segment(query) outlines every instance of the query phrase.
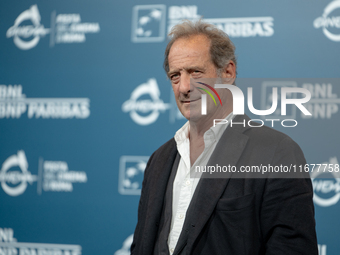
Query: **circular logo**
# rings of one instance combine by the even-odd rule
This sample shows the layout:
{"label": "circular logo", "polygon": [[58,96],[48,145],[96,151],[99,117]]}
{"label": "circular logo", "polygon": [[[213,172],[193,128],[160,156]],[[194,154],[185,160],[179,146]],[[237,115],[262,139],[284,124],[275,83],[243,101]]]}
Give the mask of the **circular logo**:
{"label": "circular logo", "polygon": [[336,42],[340,41],[340,34],[335,34],[329,31],[329,28],[340,28],[340,16],[331,16],[330,14],[335,10],[340,7],[340,0],[335,0],[327,5],[322,16],[314,20],[314,28],[318,28],[322,27],[323,32],[327,38],[328,38],[333,41],[337,41]]}
{"label": "circular logo", "polygon": [[[164,103],[159,97],[160,96],[160,92],[157,84],[156,79],[152,78],[147,81],[147,83],[139,85],[131,94],[130,99],[123,103],[122,108],[122,112],[130,112],[130,116],[137,124],[144,125],[148,125],[156,121],[159,115],[159,111],[163,111],[169,108],[169,105]],[[139,100],[139,98],[144,95],[149,95],[152,99]],[[146,114],[149,113],[148,115],[141,115],[140,113]]]}
{"label": "circular logo", "polygon": [[[314,194],[313,199],[316,204],[323,207],[326,207],[334,205],[340,200],[340,172],[331,172],[327,171],[330,169],[325,169],[325,173],[322,168],[321,172],[315,171],[311,173],[311,177],[313,185]],[[330,173],[334,179],[332,178],[321,178],[315,179],[319,176],[326,173]],[[324,194],[325,195],[333,193],[334,193],[334,195],[327,198],[326,198],[319,195]]]}
{"label": "circular logo", "polygon": [[[24,151],[19,151],[17,155],[13,155],[8,158],[3,164],[0,172],[0,176],[1,186],[6,193],[11,196],[17,196],[22,194],[26,190],[28,181],[31,185],[32,182],[37,180],[37,177],[32,175],[27,169],[28,167],[28,163]],[[21,171],[8,171],[14,167],[19,167]]]}
{"label": "circular logo", "polygon": [[[37,5],[34,5],[29,8],[31,9],[26,10],[19,15],[16,19],[13,26],[9,28],[6,34],[7,38],[13,37],[14,42],[17,47],[23,50],[27,50],[32,48],[36,46],[39,41],[41,36],[44,36],[49,33],[49,29],[45,29],[43,25],[40,24],[41,17],[38,9]],[[32,25],[19,26],[20,24],[27,20],[32,21]],[[21,38],[30,38],[33,37],[31,40],[24,40]]]}

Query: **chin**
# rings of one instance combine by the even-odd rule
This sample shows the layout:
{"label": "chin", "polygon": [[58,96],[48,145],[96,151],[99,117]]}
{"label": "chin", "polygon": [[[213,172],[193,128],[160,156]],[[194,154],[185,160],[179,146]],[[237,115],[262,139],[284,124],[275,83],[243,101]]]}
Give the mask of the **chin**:
{"label": "chin", "polygon": [[197,120],[201,118],[202,118],[201,109],[201,107],[197,107],[197,106],[192,104],[189,106],[183,106],[180,108],[179,108],[183,116],[188,120]]}
{"label": "chin", "polygon": [[190,120],[190,111],[186,111],[186,112],[181,111],[182,115],[188,120]]}
{"label": "chin", "polygon": [[200,111],[191,111],[190,115],[189,113],[189,118],[186,119],[193,121],[196,121],[202,118],[203,117]]}

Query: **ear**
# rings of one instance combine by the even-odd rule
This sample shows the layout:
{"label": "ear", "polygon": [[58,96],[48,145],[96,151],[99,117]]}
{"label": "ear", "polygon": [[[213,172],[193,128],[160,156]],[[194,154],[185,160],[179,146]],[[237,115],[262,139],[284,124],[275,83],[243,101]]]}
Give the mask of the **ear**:
{"label": "ear", "polygon": [[231,59],[228,64],[223,68],[223,71],[221,75],[222,75],[222,78],[232,79],[233,83],[236,77],[236,68],[235,64]]}

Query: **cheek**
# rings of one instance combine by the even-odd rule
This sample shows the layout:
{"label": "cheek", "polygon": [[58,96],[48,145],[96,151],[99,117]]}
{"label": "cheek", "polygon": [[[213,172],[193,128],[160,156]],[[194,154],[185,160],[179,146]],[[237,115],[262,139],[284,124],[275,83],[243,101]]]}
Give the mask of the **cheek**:
{"label": "cheek", "polygon": [[172,85],[172,89],[174,93],[175,96],[179,94],[178,87],[177,85]]}

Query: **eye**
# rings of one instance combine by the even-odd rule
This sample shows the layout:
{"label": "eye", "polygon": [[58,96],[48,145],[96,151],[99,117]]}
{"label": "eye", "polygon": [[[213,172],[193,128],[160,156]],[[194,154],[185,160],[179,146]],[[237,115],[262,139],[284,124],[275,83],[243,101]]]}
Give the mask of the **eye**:
{"label": "eye", "polygon": [[192,73],[192,77],[195,78],[199,78],[201,76],[202,72],[198,70],[194,70]]}
{"label": "eye", "polygon": [[179,74],[177,73],[170,75],[170,79],[172,82],[176,82],[179,78]]}

